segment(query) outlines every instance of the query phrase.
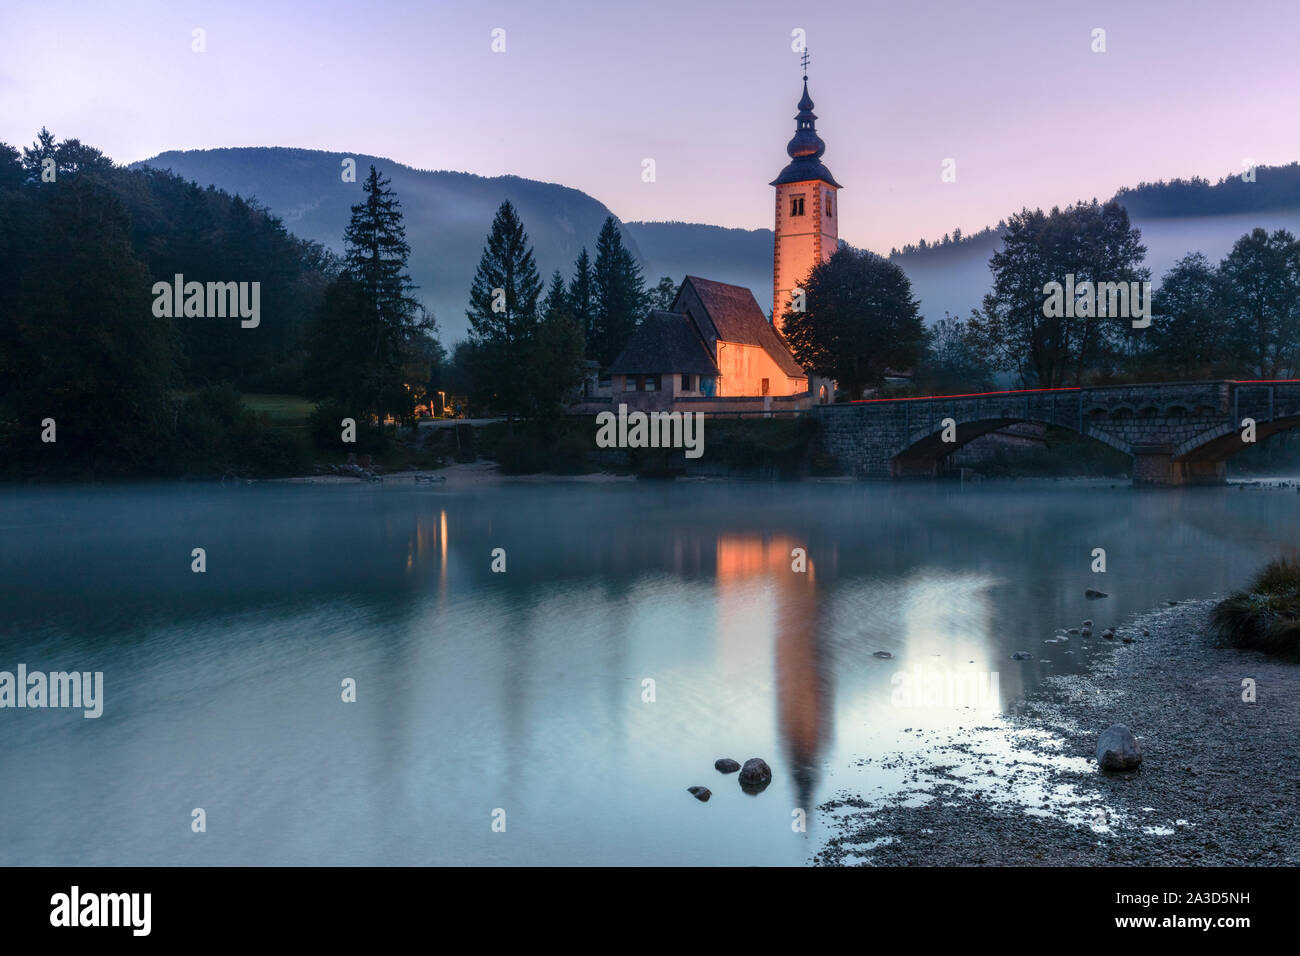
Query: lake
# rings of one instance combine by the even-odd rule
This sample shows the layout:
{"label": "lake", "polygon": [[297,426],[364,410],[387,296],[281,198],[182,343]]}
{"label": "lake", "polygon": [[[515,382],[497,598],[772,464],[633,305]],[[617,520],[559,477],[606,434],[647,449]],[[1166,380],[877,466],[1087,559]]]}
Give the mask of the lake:
{"label": "lake", "polygon": [[[815,806],[843,789],[895,786],[887,770],[855,767],[859,757],[919,746],[915,732],[985,723],[1048,675],[1078,669],[1103,641],[1043,642],[1090,617],[1099,629],[1169,600],[1206,596],[1238,586],[1269,557],[1295,546],[1300,500],[1294,489],[1220,488],[1137,491],[1120,482],[769,483],[682,481],[674,483],[509,483],[464,489],[418,484],[137,485],[0,490],[0,671],[103,671],[103,716],[93,720],[72,709],[0,709],[0,863],[37,865],[666,864],[805,865],[827,833]],[[712,768],[716,758],[756,756],[772,765],[773,784],[755,796]],[[966,688],[958,698],[899,700],[907,686]],[[193,548],[205,549],[206,571],[191,571]],[[685,792],[693,784],[714,790],[707,804]],[[1105,549],[1106,572],[1093,573],[1095,548]],[[206,832],[191,831],[194,809],[203,808]],[[346,680],[355,681],[355,702],[343,702]],[[806,833],[791,825],[805,811]]]}

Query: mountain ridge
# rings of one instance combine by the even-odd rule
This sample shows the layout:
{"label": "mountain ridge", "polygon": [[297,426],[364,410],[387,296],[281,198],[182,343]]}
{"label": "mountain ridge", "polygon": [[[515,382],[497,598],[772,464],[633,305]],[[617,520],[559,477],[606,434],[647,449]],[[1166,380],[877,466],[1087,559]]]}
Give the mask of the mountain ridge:
{"label": "mountain ridge", "polygon": [[[596,237],[606,216],[615,215],[603,202],[575,187],[507,174],[491,177],[467,171],[420,169],[386,157],[297,147],[222,147],[213,149],[171,150],[129,165],[168,169],[204,187],[210,185],[261,202],[295,234],[339,252],[351,205],[359,200],[366,168],[373,163],[390,181],[403,207],[411,251],[410,270],[419,295],[436,316],[445,343],[466,335],[465,308],[473,275],[496,208],[506,198],[516,204],[534,249],[539,270],[545,278],[558,268],[567,280],[581,248],[594,255]],[[1127,205],[1149,248],[1148,263],[1156,280],[1182,255],[1197,249],[1218,260],[1237,238],[1255,225],[1300,232],[1300,162],[1280,167],[1257,167],[1257,182],[1246,184],[1235,175],[1213,184],[1201,178],[1141,184],[1119,190],[1114,197]],[[671,220],[628,220],[614,216],[651,289],[664,274],[679,282],[687,272],[750,288],[765,312],[771,293],[773,231]],[[929,322],[948,314],[963,315],[978,306],[989,284],[988,259],[998,244],[997,228],[992,225],[972,235],[892,249],[889,257],[908,273]],[[344,159],[356,160],[358,183],[344,183],[340,175]]]}

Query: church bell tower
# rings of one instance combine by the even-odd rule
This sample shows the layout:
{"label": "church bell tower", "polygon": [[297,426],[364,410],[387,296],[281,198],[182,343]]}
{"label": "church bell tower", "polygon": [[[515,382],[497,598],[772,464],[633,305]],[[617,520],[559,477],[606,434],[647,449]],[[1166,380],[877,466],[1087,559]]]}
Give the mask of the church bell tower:
{"label": "church bell tower", "polygon": [[804,52],[803,94],[798,104],[796,132],[786,148],[791,161],[771,184],[776,189],[773,309],[773,324],[779,331],[783,324],[783,315],[790,304],[793,290],[800,286],[814,266],[830,258],[838,247],[838,211],[837,192],[840,187],[821,160],[826,145],[816,133],[814,106],[808,92],[806,71],[808,54]]}

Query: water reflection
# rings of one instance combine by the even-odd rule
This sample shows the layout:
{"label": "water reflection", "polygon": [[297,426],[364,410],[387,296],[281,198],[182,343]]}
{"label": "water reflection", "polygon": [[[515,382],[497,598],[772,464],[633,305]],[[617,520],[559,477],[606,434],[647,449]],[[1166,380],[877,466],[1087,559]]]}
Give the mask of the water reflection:
{"label": "water reflection", "polygon": [[795,783],[795,806],[810,812],[823,752],[831,735],[830,711],[834,685],[830,678],[825,645],[821,636],[816,580],[816,562],[807,557],[807,547],[792,537],[729,534],[717,538],[717,584],[721,649],[751,648],[745,638],[750,632],[745,606],[750,600],[753,580],[762,580],[770,599],[762,609],[762,618],[774,634],[774,658],[777,722],[787,767]]}
{"label": "water reflection", "polygon": [[[800,864],[812,848],[791,832],[791,807],[807,808],[815,840],[815,806],[848,781],[869,789],[893,783],[878,766],[855,778],[857,756],[895,751],[906,728],[983,723],[1046,675],[1078,667],[1078,642],[1046,646],[1041,641],[1087,617],[1110,623],[1173,598],[1208,595],[1235,585],[1297,534],[1300,496],[1220,489],[1144,494],[1098,486],[795,485],[679,483],[608,486],[525,485],[470,491],[391,485],[12,489],[0,492],[0,645],[8,665],[105,671],[105,717],[95,722],[36,712],[0,712],[0,769],[20,768],[0,794],[0,853],[30,863],[675,863]],[[910,674],[923,692],[932,674],[998,678],[999,694],[963,708],[898,706],[896,677]],[[776,779],[754,799],[711,769],[719,756],[768,758]],[[199,799],[222,824],[197,851],[185,828],[159,825]],[[1107,547],[1106,602],[1087,603],[1092,548]],[[509,808],[509,836],[501,839],[486,826],[492,807]],[[339,704],[339,680],[357,679],[358,703]],[[190,573],[190,549],[207,547],[208,573]],[[716,795],[703,806],[684,791],[708,783]],[[507,572],[491,571],[493,549],[505,549]],[[792,571],[793,549],[806,549],[806,572]],[[644,680],[657,681],[658,702],[642,700]],[[1020,648],[1035,653],[1028,663],[1009,660]]]}

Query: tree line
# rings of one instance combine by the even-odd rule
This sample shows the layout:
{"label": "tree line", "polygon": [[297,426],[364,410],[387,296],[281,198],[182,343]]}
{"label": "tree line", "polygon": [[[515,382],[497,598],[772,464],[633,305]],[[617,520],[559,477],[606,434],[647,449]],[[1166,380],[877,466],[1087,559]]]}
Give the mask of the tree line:
{"label": "tree line", "polygon": [[[1154,285],[1144,263],[1146,250],[1122,203],[1092,201],[1047,211],[1026,209],[1008,219],[1000,233],[1001,245],[989,260],[993,288],[965,320],[947,315],[926,330],[905,273],[891,261],[847,246],[813,269],[805,281],[805,308],[786,311],[783,330],[796,358],[807,369],[838,380],[848,398],[883,385],[890,373],[911,373],[912,393],[939,394],[988,390],[996,386],[1044,388],[1139,381],[1164,381],[1227,377],[1272,378],[1300,376],[1300,242],[1287,230],[1252,229],[1216,264],[1197,251],[1183,257]],[[1067,283],[1081,292],[1100,283],[1123,283],[1128,290],[1155,289],[1147,303],[1129,298],[1124,316],[1072,305],[1068,314],[1049,306],[1050,283]],[[1148,311],[1149,325],[1137,312]]]}
{"label": "tree line", "polygon": [[[295,434],[268,428],[240,402],[240,394],[259,392],[303,395],[318,402],[318,435],[328,435],[347,416],[374,433],[384,421],[411,421],[416,407],[438,391],[463,393],[477,410],[542,423],[580,390],[587,358],[606,371],[649,306],[668,307],[677,288],[668,277],[650,290],[612,215],[596,236],[594,257],[584,247],[567,279],[557,271],[544,289],[521,221],[508,201],[496,212],[469,295],[470,336],[448,361],[434,318],[421,306],[407,269],[409,252],[400,201],[381,172],[371,167],[344,234],[342,256],[290,234],[282,221],[256,202],[152,168],[128,169],[87,144],[43,130],[22,150],[0,142],[0,451],[3,474],[93,476],[281,471],[305,468],[309,450]],[[257,282],[262,318],[255,329],[188,310],[155,315],[152,286],[179,276],[184,283]]]}
{"label": "tree line", "polygon": [[[250,427],[243,409],[215,396],[224,389],[288,392],[301,383],[304,350],[323,291],[340,264],[323,246],[291,236],[280,220],[255,203],[154,169],[128,170],[75,138],[59,141],[46,128],[22,151],[0,142],[0,457],[5,474],[69,474],[103,476],[185,470],[187,454],[201,459],[206,453],[177,438],[199,417],[212,424],[196,394],[208,388],[207,408],[221,408],[226,433]],[[257,329],[241,329],[237,321],[154,315],[152,285],[180,273],[188,281],[260,281],[262,321]],[[293,449],[258,440],[254,451],[269,463],[297,457]]]}
{"label": "tree line", "polygon": [[595,257],[582,248],[567,279],[558,269],[543,283],[524,226],[512,202],[502,202],[494,218],[470,289],[468,315],[470,337],[455,347],[449,377],[453,388],[464,393],[475,407],[505,415],[512,426],[515,418],[526,418],[541,430],[581,392],[586,362],[594,362],[598,374],[605,374],[627,343],[647,308],[669,308],[676,294],[676,283],[666,276],[651,290],[635,257],[625,245],[617,219],[607,216],[595,241]]}

